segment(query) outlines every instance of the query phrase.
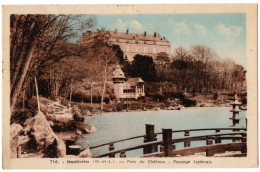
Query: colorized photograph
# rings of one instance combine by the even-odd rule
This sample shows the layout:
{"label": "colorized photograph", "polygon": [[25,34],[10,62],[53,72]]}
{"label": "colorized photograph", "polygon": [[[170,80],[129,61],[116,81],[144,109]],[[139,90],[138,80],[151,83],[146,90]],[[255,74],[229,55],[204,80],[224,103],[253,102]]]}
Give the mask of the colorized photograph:
{"label": "colorized photograph", "polygon": [[174,14],[100,14],[82,15],[14,14],[10,15],[10,121],[10,158],[126,158],[165,157],[247,157],[247,83],[246,22],[246,13],[188,13]]}

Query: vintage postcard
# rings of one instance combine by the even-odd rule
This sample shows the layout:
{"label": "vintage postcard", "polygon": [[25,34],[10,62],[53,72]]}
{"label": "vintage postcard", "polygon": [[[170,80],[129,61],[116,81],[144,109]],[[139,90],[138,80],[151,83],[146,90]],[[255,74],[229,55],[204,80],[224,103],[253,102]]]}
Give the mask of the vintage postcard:
{"label": "vintage postcard", "polygon": [[38,5],[2,6],[3,14],[3,36],[2,77],[3,165],[3,169],[31,169],[112,168],[189,168],[258,167],[257,98],[257,4],[248,4],[152,5]]}

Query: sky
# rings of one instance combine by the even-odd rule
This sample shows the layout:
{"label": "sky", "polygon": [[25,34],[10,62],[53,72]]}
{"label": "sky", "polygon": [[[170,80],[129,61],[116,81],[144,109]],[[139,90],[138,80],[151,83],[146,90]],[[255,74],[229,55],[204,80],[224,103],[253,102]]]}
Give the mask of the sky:
{"label": "sky", "polygon": [[246,67],[246,15],[243,13],[207,13],[205,14],[143,14],[103,15],[95,15],[96,20],[96,24],[92,31],[103,28],[113,31],[117,29],[118,32],[126,32],[127,28],[132,33],[142,33],[146,30],[147,34],[152,34],[155,32],[159,33],[161,37],[165,36],[167,40],[169,40],[171,44],[171,48],[172,52],[176,48],[181,46],[189,50],[194,45],[205,45],[211,48],[222,58],[226,58],[228,57],[234,59],[236,63]]}

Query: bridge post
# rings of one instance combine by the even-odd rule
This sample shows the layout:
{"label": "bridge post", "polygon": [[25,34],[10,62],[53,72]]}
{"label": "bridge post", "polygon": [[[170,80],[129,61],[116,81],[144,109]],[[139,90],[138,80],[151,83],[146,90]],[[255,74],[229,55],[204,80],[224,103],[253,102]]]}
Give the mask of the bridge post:
{"label": "bridge post", "polygon": [[[210,149],[212,148],[207,148],[209,149],[206,149],[206,156],[214,156],[214,150]],[[213,145],[213,139],[207,137],[206,141],[206,145]]]}
{"label": "bridge post", "polygon": [[163,143],[165,155],[165,157],[167,157],[171,155],[171,151],[173,150],[172,141],[172,129],[163,129]]}
{"label": "bridge post", "polygon": [[189,130],[185,130],[184,136],[190,136],[189,132],[191,132]]}
{"label": "bridge post", "polygon": [[[148,124],[146,124],[146,135],[144,139],[145,144],[146,142],[150,142],[155,141],[157,140],[156,135],[154,132],[154,125]],[[143,149],[143,154],[146,154],[156,152],[158,151],[158,146],[156,145],[147,145],[149,146],[145,146]]]}
{"label": "bridge post", "polygon": [[120,154],[120,158],[126,158],[126,154],[124,153],[127,151],[121,151]]}
{"label": "bridge post", "polygon": [[221,138],[222,137],[218,136],[215,138],[215,143],[218,144],[216,143],[221,143]]}
{"label": "bridge post", "polygon": [[115,150],[114,149],[114,143],[109,143],[109,151]]}
{"label": "bridge post", "polygon": [[206,145],[212,145],[213,144],[213,140],[207,137],[206,141]]}
{"label": "bridge post", "polygon": [[115,158],[115,153],[111,153],[110,155],[109,153],[109,158]]}
{"label": "bridge post", "polygon": [[243,135],[242,138],[241,142],[246,143],[245,146],[242,146],[241,151],[241,153],[247,153],[247,145],[246,141],[247,143],[247,139],[246,135]]}
{"label": "bridge post", "polygon": [[184,140],[184,147],[190,147],[190,140],[186,140],[185,142]]}

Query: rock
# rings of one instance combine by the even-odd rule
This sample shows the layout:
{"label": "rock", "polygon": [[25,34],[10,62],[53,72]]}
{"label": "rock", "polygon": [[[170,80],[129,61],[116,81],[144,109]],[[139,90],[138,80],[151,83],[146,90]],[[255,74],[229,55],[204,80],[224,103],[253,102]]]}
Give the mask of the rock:
{"label": "rock", "polygon": [[68,108],[62,105],[58,102],[54,102],[47,104],[47,110],[46,117],[48,120],[61,122],[62,123],[66,123],[64,124],[68,123],[68,122],[73,120],[73,114],[71,112],[71,108]]}
{"label": "rock", "polygon": [[23,129],[24,128],[20,125],[15,123],[11,125],[10,128],[10,150],[11,158],[17,158],[17,147],[18,139],[19,135]]}
{"label": "rock", "polygon": [[83,130],[83,134],[84,133],[88,134],[90,130],[91,129],[86,128]]}
{"label": "rock", "polygon": [[81,131],[77,129],[76,132],[78,135],[82,135],[82,132]]}
{"label": "rock", "polygon": [[11,138],[9,139],[12,139],[20,134],[23,129],[23,127],[21,125],[17,124],[15,124],[15,123],[11,125],[10,128],[10,134]]}
{"label": "rock", "polygon": [[170,106],[166,109],[169,110],[174,110],[176,109],[172,106]]}
{"label": "rock", "polygon": [[86,149],[79,154],[79,157],[84,158],[92,158],[92,156],[89,148]]}
{"label": "rock", "polygon": [[55,138],[54,144],[50,145],[47,149],[47,151],[51,150],[55,150],[53,152],[49,152],[47,153],[51,156],[48,157],[62,157],[66,156],[66,146],[64,142],[56,136],[56,140]]}
{"label": "rock", "polygon": [[48,121],[49,124],[52,128],[54,125],[55,124],[51,121]]}
{"label": "rock", "polygon": [[96,129],[94,125],[92,127],[91,125],[90,132],[88,133],[92,133],[96,132]]}
{"label": "rock", "polygon": [[78,158],[78,156],[76,155],[67,155],[63,158]]}
{"label": "rock", "polygon": [[90,111],[88,111],[87,114],[89,117],[91,115]]}
{"label": "rock", "polygon": [[75,121],[79,121],[84,122],[84,117],[83,117],[81,112],[77,109],[72,109],[71,112],[73,114],[73,118]]}
{"label": "rock", "polygon": [[96,132],[96,129],[94,125],[92,126],[89,127],[91,128],[85,128],[85,132],[89,134],[89,133],[93,133]]}
{"label": "rock", "polygon": [[84,133],[85,132],[85,128],[88,128],[90,126],[82,122],[76,122],[76,128],[80,130]]}
{"label": "rock", "polygon": [[18,146],[21,145],[25,144],[30,141],[30,139],[28,135],[24,136],[18,136],[17,144]]}
{"label": "rock", "polygon": [[52,158],[57,157],[64,157],[66,154],[66,146],[64,142],[58,137],[55,135],[50,126],[48,121],[46,119],[42,112],[38,112],[38,114],[34,117],[27,120],[26,120],[25,124],[24,133],[28,133],[35,141],[37,143],[37,147],[39,151],[43,149],[47,156],[48,157]]}
{"label": "rock", "polygon": [[56,119],[56,115],[55,117],[54,113],[52,113],[46,112],[46,119],[49,121],[55,121]]}

